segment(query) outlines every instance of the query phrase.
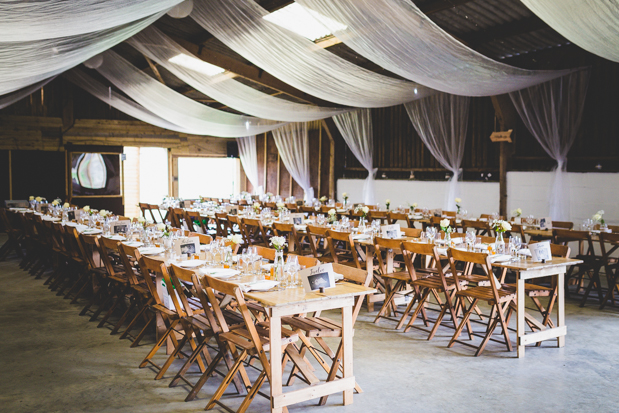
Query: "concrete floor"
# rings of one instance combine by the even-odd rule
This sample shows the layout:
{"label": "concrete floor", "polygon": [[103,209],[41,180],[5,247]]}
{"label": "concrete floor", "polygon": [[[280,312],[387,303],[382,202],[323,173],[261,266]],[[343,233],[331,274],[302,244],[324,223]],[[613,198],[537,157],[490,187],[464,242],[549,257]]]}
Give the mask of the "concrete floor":
{"label": "concrete floor", "polygon": [[[373,317],[363,309],[357,323],[354,347],[355,377],[365,393],[355,396],[353,405],[343,407],[341,395],[331,396],[326,406],[310,410],[327,413],[379,412],[512,411],[577,411],[618,412],[619,406],[619,309],[599,311],[594,304],[582,309],[570,301],[566,306],[568,331],[566,348],[559,349],[548,343],[540,348],[528,348],[526,359],[515,359],[515,352],[507,353],[497,343],[491,343],[481,357],[472,357],[473,349],[457,344],[451,349],[446,348],[451,331],[441,329],[434,340],[427,342],[424,333],[414,329],[406,334],[396,331],[388,320],[376,325],[372,323]],[[175,364],[163,380],[153,381],[155,374],[149,368],[137,369],[138,364],[151,347],[153,338],[149,336],[139,348],[129,348],[129,342],[109,335],[109,328],[99,328],[85,316],[77,316],[81,306],[70,304],[47,289],[42,280],[36,280],[19,269],[14,258],[0,264],[0,412],[162,412],[201,411],[220,380],[218,376],[211,378],[196,400],[186,403],[187,387],[168,388],[168,382],[179,366]],[[251,404],[250,411],[268,412],[268,400],[259,397]],[[291,412],[309,412],[312,402],[290,408]],[[231,394],[227,400],[234,406],[239,398]]]}

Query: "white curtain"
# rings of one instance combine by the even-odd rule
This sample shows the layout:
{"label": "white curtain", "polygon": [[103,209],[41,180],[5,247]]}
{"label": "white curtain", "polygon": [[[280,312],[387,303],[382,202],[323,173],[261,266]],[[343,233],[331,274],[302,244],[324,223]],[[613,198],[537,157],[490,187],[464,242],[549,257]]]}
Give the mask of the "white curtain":
{"label": "white curtain", "polygon": [[141,52],[164,67],[180,79],[202,93],[230,107],[247,114],[263,118],[284,121],[308,121],[326,118],[346,111],[348,109],[341,109],[330,107],[321,107],[293,102],[262,92],[235,80],[229,72],[211,75],[190,68],[187,63],[175,63],[174,57],[185,55],[185,59],[195,59],[190,61],[199,66],[201,64],[199,60],[156,28],[151,26],[129,39],[128,43]]}
{"label": "white curtain", "polygon": [[1,31],[0,42],[0,95],[15,91],[61,73],[120,43],[149,25],[159,18],[162,14],[158,14],[122,26],[84,34],[58,38],[36,40],[21,42],[4,42],[5,32]]}
{"label": "white curtain", "polygon": [[[490,96],[509,92],[527,87],[569,73],[565,71],[531,71],[497,62],[464,45],[446,32],[420,11],[418,7],[410,0],[297,0],[297,2],[316,12],[325,26],[329,27],[337,38],[361,55],[386,69],[403,77],[428,87],[448,93],[467,96]],[[328,25],[334,20],[341,24],[332,27]]]}
{"label": "white curtain", "polygon": [[100,100],[117,109],[137,119],[150,124],[163,128],[189,134],[191,132],[158,116],[137,103],[113,91],[108,87],[95,80],[80,68],[75,68],[70,71],[63,74],[62,76]]}
{"label": "white curtain", "polygon": [[310,175],[309,143],[308,126],[306,122],[296,122],[287,124],[278,129],[272,131],[277,148],[281,158],[286,168],[293,178],[301,187],[304,191],[304,199],[306,202],[311,201],[314,197],[314,191],[311,186]]}
{"label": "white curtain", "polygon": [[551,81],[516,92],[510,93],[510,97],[525,125],[551,158],[557,161],[557,166],[553,173],[553,179],[549,193],[549,201],[550,215],[553,220],[570,221],[570,198],[568,177],[566,173],[567,155],[575,139],[580,126],[588,84],[589,71],[580,71]]}
{"label": "white curtain", "polygon": [[590,52],[619,63],[619,0],[521,0],[523,4],[555,30],[571,42]]}
{"label": "white curtain", "polygon": [[370,109],[362,109],[355,111],[346,113],[332,117],[349,148],[362,165],[368,170],[368,176],[364,184],[363,195],[364,193],[364,203],[368,205],[375,203],[374,180],[377,170],[373,166],[373,133],[371,115]]}
{"label": "white curtain", "polygon": [[378,74],[360,67],[322,48],[309,39],[279,26],[263,18],[270,13],[252,0],[196,0],[191,17],[213,35],[241,56],[283,81],[300,90],[325,100],[354,107],[384,107],[406,102],[428,95],[433,91],[413,83]]}
{"label": "white curtain", "polygon": [[236,138],[239,150],[239,156],[244,170],[247,177],[251,183],[254,189],[254,194],[261,195],[264,193],[263,186],[259,184],[258,165],[256,139],[256,135],[251,136]]}
{"label": "white curtain", "polygon": [[38,0],[34,1],[0,1],[0,30],[2,42],[26,42],[40,40],[46,40],[80,35],[110,29],[166,11],[183,0],[81,0],[77,1],[57,0]]}
{"label": "white curtain", "polygon": [[426,146],[443,167],[452,172],[445,198],[444,209],[449,210],[456,210],[455,199],[460,195],[458,182],[461,176],[460,170],[463,157],[468,121],[470,98],[466,97],[441,93],[404,105],[415,129]]}
{"label": "white curtain", "polygon": [[0,98],[0,109],[7,107],[29,95],[33,93],[37,90],[43,87],[48,83],[55,78],[55,76],[37,83],[1,97]]}
{"label": "white curtain", "polygon": [[282,125],[283,123],[246,116],[238,115],[208,107],[175,91],[146,74],[114,52],[110,50],[103,53],[103,62],[96,70],[126,94],[151,112],[173,124],[179,125],[197,135],[207,135],[221,137],[236,137],[267,132]]}

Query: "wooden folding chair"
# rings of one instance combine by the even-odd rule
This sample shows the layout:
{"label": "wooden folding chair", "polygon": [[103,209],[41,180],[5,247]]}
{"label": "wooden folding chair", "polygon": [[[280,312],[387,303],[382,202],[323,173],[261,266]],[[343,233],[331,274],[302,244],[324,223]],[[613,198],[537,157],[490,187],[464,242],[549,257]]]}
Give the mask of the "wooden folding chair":
{"label": "wooden folding chair", "polygon": [[[418,304],[403,332],[407,332],[413,327],[429,332],[428,340],[432,339],[440,325],[451,327],[455,330],[457,326],[457,318],[458,312],[454,303],[456,288],[456,281],[454,277],[448,277],[447,271],[442,265],[436,247],[431,244],[408,242],[402,242],[402,249],[407,270],[410,275],[412,286],[418,290],[409,304],[396,328],[398,329],[402,327],[415,304]],[[438,317],[434,320],[429,319],[425,313],[430,293],[434,296],[440,309]],[[429,270],[415,265],[415,259],[419,255],[420,262],[429,257],[436,267]],[[429,320],[434,323],[434,327],[429,331],[414,325],[420,312],[426,328]],[[467,280],[459,279],[460,289],[465,289],[468,284]],[[442,320],[447,313],[451,318],[451,324],[443,324]],[[440,294],[444,294],[444,301],[440,299]]]}
{"label": "wooden folding chair", "polygon": [[[289,325],[298,336],[301,341],[300,355],[303,359],[309,351],[328,375],[327,381],[335,380],[341,370],[342,348],[341,342],[338,346],[338,349],[334,352],[325,341],[324,337],[342,338],[342,332],[341,322],[322,316],[320,312],[315,312],[312,316],[302,315],[291,317],[282,317],[282,324]],[[334,271],[344,276],[344,281],[368,287],[372,279],[371,275],[366,271],[335,263],[333,267]],[[353,327],[363,303],[363,296],[355,297],[352,315],[352,321]],[[296,376],[304,380],[306,379],[298,375],[298,369],[295,365],[291,372],[287,384],[292,385]],[[320,350],[313,345],[312,338],[316,341],[326,356],[331,359],[331,366],[327,363],[321,354]],[[328,396],[322,396],[318,405],[325,405]],[[358,393],[363,392],[356,382],[355,387]]]}
{"label": "wooden folding chair", "polygon": [[611,301],[613,306],[616,305],[615,290],[619,292],[619,288],[618,284],[619,280],[619,258],[611,256],[619,247],[619,233],[611,233],[599,232],[599,239],[602,255],[602,265],[604,266],[607,280],[608,290],[603,300],[600,305],[600,309],[603,309],[608,302]]}
{"label": "wooden folding chair", "polygon": [[290,252],[293,252],[298,255],[313,255],[313,252],[310,246],[310,242],[308,240],[308,235],[299,234],[293,224],[287,224],[274,222],[273,227],[274,235],[279,236],[283,236],[287,238]]}
{"label": "wooden folding chair", "polygon": [[352,240],[353,232],[348,232],[338,231],[331,229],[327,231],[327,241],[333,262],[361,269],[361,265],[353,239]]}
{"label": "wooden folding chair", "polygon": [[327,240],[328,236],[328,227],[309,225],[308,223],[307,228],[308,237],[313,256],[320,259],[323,262],[333,262],[333,258],[330,251]]}
{"label": "wooden folding chair", "polygon": [[389,211],[370,210],[368,216],[368,221],[371,222],[375,221],[379,221],[381,225],[382,225],[386,224],[389,220]]}
{"label": "wooden folding chair", "polygon": [[455,218],[457,215],[457,211],[444,211],[446,210],[442,211],[442,215],[448,217]]}
{"label": "wooden folding chair", "polygon": [[552,221],[552,224],[553,228],[563,229],[567,229],[569,230],[573,229],[574,225],[574,223],[573,222],[561,221]]}
{"label": "wooden folding chair", "polygon": [[195,232],[190,232],[187,237],[198,237],[199,239],[199,243],[202,245],[207,245],[211,243],[213,239],[212,236],[206,234]]}
{"label": "wooden folding chair", "polygon": [[[238,285],[233,283],[227,282],[208,276],[204,276],[201,281],[203,287],[207,294],[211,307],[215,313],[217,323],[221,332],[217,336],[227,344],[227,349],[234,359],[234,364],[230,369],[219,387],[206,406],[205,411],[213,408],[216,404],[225,407],[219,400],[239,370],[243,370],[243,364],[247,356],[254,356],[262,366],[262,371],[252,385],[237,412],[245,412],[253,399],[257,395],[266,378],[271,382],[270,371],[270,362],[266,355],[272,345],[278,345],[282,347],[288,358],[294,362],[299,362],[299,367],[304,370],[308,370],[300,363],[304,363],[295,348],[289,345],[298,341],[298,335],[287,329],[283,328],[281,341],[277,343],[269,343],[269,332],[262,324],[255,324],[245,302],[243,294]],[[230,329],[221,309],[220,304],[215,295],[216,291],[220,293],[232,296],[236,301],[236,306],[244,321],[245,328]],[[212,373],[224,354],[220,351],[209,366],[207,373]],[[279,359],[272,362],[280,362]]]}
{"label": "wooden folding chair", "polygon": [[481,235],[485,236],[489,233],[490,229],[489,223],[485,221],[467,220],[462,220],[461,226],[462,226],[464,232],[466,233],[468,229],[474,229],[476,234],[477,235]]}
{"label": "wooden folding chair", "polygon": [[192,211],[184,210],[184,221],[188,228],[192,232],[198,233],[202,231],[204,234],[208,234],[208,229],[207,224],[203,223],[203,219],[198,211]]}
{"label": "wooden folding chair", "polygon": [[12,250],[19,258],[23,259],[24,255],[20,241],[22,236],[22,232],[15,228],[12,222],[8,217],[6,209],[2,208],[0,211],[0,220],[2,224],[5,228],[8,238],[6,242],[0,249],[0,260],[4,260]]}
{"label": "wooden folding chair", "polygon": [[[498,281],[492,271],[490,256],[484,253],[467,252],[451,248],[448,252],[449,264],[452,276],[455,280],[457,302],[456,306],[460,305],[463,298],[470,298],[472,301],[462,318],[448,346],[450,348],[457,342],[477,349],[474,356],[479,356],[485,348],[489,340],[504,343],[508,351],[512,351],[512,346],[509,336],[508,324],[514,309],[509,304],[515,300],[516,295],[513,291],[506,289],[501,285],[497,287]],[[456,263],[472,264],[481,267],[483,274],[488,280],[489,286],[479,286],[462,288]],[[469,320],[479,301],[485,301],[492,307],[485,333],[478,333],[470,330]],[[473,344],[459,340],[460,335],[466,325],[469,330],[469,339],[473,336],[483,337],[482,341],[477,347]],[[502,341],[492,338],[493,333],[497,327],[501,329]]]}
{"label": "wooden folding chair", "polygon": [[394,224],[398,222],[398,221],[402,221],[406,222],[407,227],[410,228],[415,228],[414,226],[414,222],[413,220],[412,222],[407,213],[393,212],[389,212],[388,218],[389,224]]}
{"label": "wooden folding chair", "polygon": [[228,225],[228,213],[215,213],[216,231],[216,236],[224,238],[228,236],[232,232]]}
{"label": "wooden folding chair", "polygon": [[296,256],[298,261],[299,265],[306,268],[310,268],[321,264],[321,262],[317,259],[313,257],[299,255],[293,254],[288,254],[287,257],[294,256]]}
{"label": "wooden folding chair", "polygon": [[257,245],[268,246],[269,244],[267,233],[259,219],[247,218],[242,218],[243,227],[245,234],[246,239],[249,245]]}

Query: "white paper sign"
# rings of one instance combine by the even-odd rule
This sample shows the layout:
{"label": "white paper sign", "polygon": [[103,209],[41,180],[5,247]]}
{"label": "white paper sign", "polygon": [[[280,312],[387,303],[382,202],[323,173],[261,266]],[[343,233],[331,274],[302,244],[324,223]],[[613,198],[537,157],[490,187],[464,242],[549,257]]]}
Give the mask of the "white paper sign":
{"label": "white paper sign", "polygon": [[532,261],[536,262],[540,262],[544,261],[546,262],[551,261],[552,257],[550,245],[550,241],[544,241],[539,243],[529,244],[529,248],[532,257]]}
{"label": "white paper sign", "polygon": [[226,205],[226,213],[230,215],[238,215],[238,206],[234,205]]}
{"label": "white paper sign", "polygon": [[393,224],[391,225],[385,225],[381,226],[381,237],[384,238],[392,239],[399,238],[400,234],[400,224]]}
{"label": "white paper sign", "polygon": [[543,230],[552,229],[552,221],[550,217],[543,217],[539,219],[540,230]]}
{"label": "white paper sign", "polygon": [[127,220],[122,220],[124,221],[119,221],[113,222],[110,228],[111,233],[114,234],[121,234],[125,235],[127,234],[131,224],[131,221]]}
{"label": "white paper sign", "polygon": [[294,213],[290,214],[290,216],[291,219],[293,224],[296,225],[302,225],[304,224],[305,214],[303,213]]}
{"label": "white paper sign", "polygon": [[200,246],[199,237],[187,237],[189,238],[178,239],[174,241],[174,246],[173,246],[175,253],[180,255],[185,254],[189,255],[192,254],[200,253]]}
{"label": "white paper sign", "polygon": [[298,272],[301,278],[306,293],[319,290],[321,288],[327,289],[335,287],[335,276],[332,264],[329,263],[313,267]]}

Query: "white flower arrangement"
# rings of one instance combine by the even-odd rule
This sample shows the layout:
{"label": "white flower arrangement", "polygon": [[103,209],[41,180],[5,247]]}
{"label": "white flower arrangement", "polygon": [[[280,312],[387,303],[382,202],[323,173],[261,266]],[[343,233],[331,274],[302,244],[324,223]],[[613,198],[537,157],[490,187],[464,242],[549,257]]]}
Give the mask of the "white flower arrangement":
{"label": "white flower arrangement", "polygon": [[521,208],[518,208],[513,211],[512,215],[516,217],[520,217],[522,215],[522,211]]}
{"label": "white flower arrangement", "polygon": [[346,200],[348,199],[348,195],[345,191],[342,195],[343,199]]}
{"label": "white flower arrangement", "polygon": [[35,197],[34,196],[30,196],[29,199],[29,201],[34,201],[35,199]]}
{"label": "white flower arrangement", "polygon": [[261,207],[261,204],[258,202],[254,202],[253,207],[253,209],[256,211],[254,212],[259,212]]}
{"label": "white flower arrangement", "polygon": [[142,224],[142,225],[146,223],[146,219],[143,217],[138,217],[137,220],[138,223]]}
{"label": "white flower arrangement", "polygon": [[459,213],[461,209],[461,205],[462,201],[461,198],[455,198],[454,200],[457,208],[457,212]]}
{"label": "white flower arrangement", "polygon": [[52,201],[52,205],[55,206],[59,205],[59,202],[57,200],[53,200],[55,201]]}
{"label": "white flower arrangement", "polygon": [[355,209],[355,213],[361,212],[363,218],[367,218],[366,217],[369,212],[369,207],[365,206],[359,206]]}
{"label": "white flower arrangement", "polygon": [[234,235],[230,235],[227,237],[233,244],[237,245],[245,243],[244,242],[242,235],[238,234],[232,234]]}
{"label": "white flower arrangement", "polygon": [[163,223],[158,223],[156,227],[158,231],[164,231],[166,229],[166,225]]}
{"label": "white flower arrangement", "polygon": [[321,196],[323,197],[320,197],[319,201],[324,203],[325,202],[329,199],[325,196]]}
{"label": "white flower arrangement", "polygon": [[37,203],[38,201],[38,203],[42,202],[42,200],[43,198],[39,196],[38,195],[35,199]]}
{"label": "white flower arrangement", "polygon": [[273,236],[270,241],[270,245],[274,247],[277,251],[281,251],[286,245],[287,247],[286,239],[285,237],[279,236]]}
{"label": "white flower arrangement", "polygon": [[89,212],[90,212],[90,207],[87,205],[82,208],[84,210],[82,211]]}
{"label": "white flower arrangement", "polygon": [[63,208],[67,209],[70,208],[70,204],[67,202],[66,201],[63,205]]}
{"label": "white flower arrangement", "polygon": [[332,210],[331,208],[328,212],[329,215],[334,215],[336,214],[336,210],[332,208]]}
{"label": "white flower arrangement", "polygon": [[386,199],[385,203],[386,205],[386,209],[389,210],[391,202],[390,199]]}
{"label": "white flower arrangement", "polygon": [[111,216],[111,212],[103,209],[99,211],[99,215],[103,218],[105,218],[109,216],[110,214]]}
{"label": "white flower arrangement", "polygon": [[601,210],[592,216],[593,220],[598,222],[602,225],[606,224],[605,223],[603,216],[605,214],[605,210]]}
{"label": "white flower arrangement", "polygon": [[452,232],[452,228],[450,226],[450,220],[448,219],[442,219],[439,224],[442,230],[446,233],[450,233]]}
{"label": "white flower arrangement", "polygon": [[418,204],[415,202],[411,204],[409,204],[409,208],[411,212],[414,212],[415,208],[417,208]]}
{"label": "white flower arrangement", "polygon": [[512,229],[512,227],[510,223],[506,221],[502,220],[497,220],[492,223],[495,232],[500,233],[513,230]]}
{"label": "white flower arrangement", "polygon": [[279,203],[276,203],[277,210],[281,213],[287,211],[287,209],[285,203],[281,202],[277,202]]}

